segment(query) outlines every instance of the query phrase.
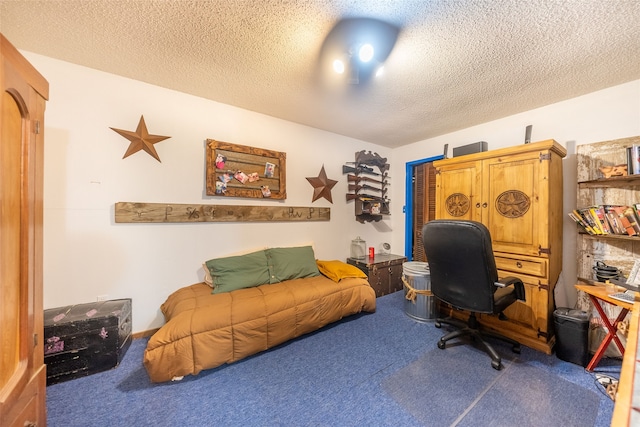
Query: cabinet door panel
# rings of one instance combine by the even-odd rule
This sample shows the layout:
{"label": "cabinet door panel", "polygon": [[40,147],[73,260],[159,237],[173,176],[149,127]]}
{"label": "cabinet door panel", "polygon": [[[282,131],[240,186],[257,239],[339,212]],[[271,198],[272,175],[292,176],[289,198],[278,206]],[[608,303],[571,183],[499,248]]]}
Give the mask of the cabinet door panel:
{"label": "cabinet door panel", "polygon": [[28,293],[28,275],[20,268],[27,263],[20,257],[29,252],[21,250],[29,248],[21,238],[27,234],[21,221],[22,169],[22,116],[18,105],[9,93],[4,92],[2,102],[2,144],[0,148],[0,167],[3,172],[3,178],[0,184],[0,205],[2,212],[2,238],[0,242],[0,275],[1,279],[0,294],[0,390],[11,382],[20,382],[17,377],[27,376],[27,353],[26,341],[28,310],[22,301],[22,296]]}
{"label": "cabinet door panel", "polygon": [[[483,321],[495,327],[501,327],[497,330],[511,330],[526,336],[528,340],[533,340],[533,343],[522,339],[519,341],[523,344],[535,347],[535,342],[547,342],[553,334],[550,328],[551,318],[548,313],[553,305],[550,305],[550,295],[548,287],[538,278],[521,275],[520,277],[525,286],[525,301],[517,301],[506,309],[503,314],[510,320],[506,321],[500,321],[497,316],[483,316]],[[499,277],[505,277],[513,274],[509,272],[499,271]]]}
{"label": "cabinet door panel", "polygon": [[0,168],[2,175],[0,182],[0,296],[0,425],[7,426],[46,424],[45,401],[45,368],[43,360],[42,335],[43,322],[42,297],[42,239],[43,137],[44,97],[48,96],[48,83],[0,33]]}
{"label": "cabinet door panel", "polygon": [[483,171],[485,175],[486,190],[483,203],[487,203],[486,225],[490,230],[495,251],[527,255],[539,255],[540,249],[539,235],[541,219],[539,213],[539,188],[546,184],[540,182],[543,178],[540,174],[540,160],[536,153],[528,154],[510,156],[507,162],[500,158],[486,161]]}
{"label": "cabinet door panel", "polygon": [[470,163],[457,164],[450,167],[445,166],[438,169],[436,177],[436,218],[441,219],[472,220],[481,221],[480,196],[481,187],[480,182],[481,177],[478,170],[478,162],[468,162]]}

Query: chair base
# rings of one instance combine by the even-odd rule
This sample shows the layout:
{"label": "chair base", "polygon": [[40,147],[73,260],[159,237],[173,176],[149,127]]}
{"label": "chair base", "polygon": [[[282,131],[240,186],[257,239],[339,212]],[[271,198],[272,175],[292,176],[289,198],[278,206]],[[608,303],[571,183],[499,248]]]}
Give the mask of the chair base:
{"label": "chair base", "polygon": [[480,330],[480,326],[474,313],[471,313],[467,323],[451,318],[437,318],[434,325],[441,329],[442,323],[454,326],[460,329],[448,333],[441,337],[437,344],[438,348],[445,349],[447,341],[459,337],[467,335],[481,343],[485,350],[492,359],[491,366],[498,371],[502,368],[501,358],[492,345],[485,340],[485,337],[491,337],[502,341],[512,345],[512,351],[520,355],[520,343],[514,340],[488,330]]}

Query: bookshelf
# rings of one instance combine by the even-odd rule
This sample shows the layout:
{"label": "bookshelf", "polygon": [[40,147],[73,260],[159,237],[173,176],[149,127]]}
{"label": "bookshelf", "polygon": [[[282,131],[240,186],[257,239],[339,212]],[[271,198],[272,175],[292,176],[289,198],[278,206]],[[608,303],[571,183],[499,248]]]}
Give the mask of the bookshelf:
{"label": "bookshelf", "polygon": [[[640,174],[636,175],[619,176],[604,178],[600,168],[627,163],[627,147],[640,144],[640,136],[633,137],[582,145],[577,146],[577,210],[592,206],[632,206],[640,202]],[[593,235],[581,230],[577,237],[577,259],[578,263],[577,274],[579,280],[590,282],[596,280],[593,268],[597,261],[601,261],[608,265],[618,267],[626,277],[632,269],[635,260],[640,256],[640,236],[632,236],[620,234],[613,234]]]}

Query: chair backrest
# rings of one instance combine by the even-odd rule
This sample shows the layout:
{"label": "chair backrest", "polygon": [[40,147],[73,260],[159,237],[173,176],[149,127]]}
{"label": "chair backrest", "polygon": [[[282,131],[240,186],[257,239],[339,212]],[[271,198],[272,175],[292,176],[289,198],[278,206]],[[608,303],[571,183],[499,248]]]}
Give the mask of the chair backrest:
{"label": "chair backrest", "polygon": [[494,308],[494,294],[497,288],[494,284],[498,279],[489,230],[483,224],[474,221],[456,220],[434,220],[424,224],[422,232],[422,238],[430,274],[431,291],[439,299],[457,308],[480,313],[492,313]]}

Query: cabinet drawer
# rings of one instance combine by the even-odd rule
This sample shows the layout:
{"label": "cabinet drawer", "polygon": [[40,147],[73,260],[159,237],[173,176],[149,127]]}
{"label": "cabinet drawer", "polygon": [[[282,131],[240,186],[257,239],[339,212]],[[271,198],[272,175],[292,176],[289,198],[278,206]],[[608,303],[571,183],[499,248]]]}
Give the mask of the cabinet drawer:
{"label": "cabinet drawer", "polygon": [[517,274],[524,274],[542,277],[547,277],[547,259],[525,258],[514,258],[498,256],[495,256],[496,265],[499,270],[511,271]]}

